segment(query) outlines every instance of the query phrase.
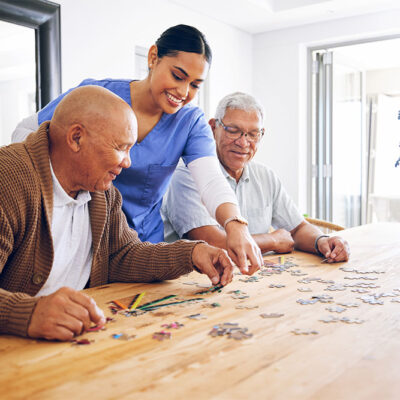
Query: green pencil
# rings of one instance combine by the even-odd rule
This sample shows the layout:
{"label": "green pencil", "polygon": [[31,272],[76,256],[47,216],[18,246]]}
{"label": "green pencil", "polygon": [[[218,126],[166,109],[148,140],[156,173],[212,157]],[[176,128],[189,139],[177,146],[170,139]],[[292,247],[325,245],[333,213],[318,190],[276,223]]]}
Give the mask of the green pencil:
{"label": "green pencil", "polygon": [[138,309],[142,309],[148,307],[152,305],[177,296],[178,295],[170,295],[159,299],[146,303],[136,308]]}
{"label": "green pencil", "polygon": [[194,301],[204,300],[204,298],[194,298],[196,299],[191,299],[175,302],[167,303],[154,306],[150,306],[146,308],[140,308],[144,311],[151,311],[162,307],[179,304],[185,303],[189,302]]}

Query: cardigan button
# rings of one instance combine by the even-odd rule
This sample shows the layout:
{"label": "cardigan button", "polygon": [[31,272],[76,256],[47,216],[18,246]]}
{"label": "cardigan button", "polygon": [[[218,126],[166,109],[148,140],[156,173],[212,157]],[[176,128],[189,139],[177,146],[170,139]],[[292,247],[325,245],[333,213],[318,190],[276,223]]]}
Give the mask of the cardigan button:
{"label": "cardigan button", "polygon": [[43,274],[39,273],[35,273],[33,276],[32,280],[35,285],[39,285],[40,284],[43,282],[44,278]]}

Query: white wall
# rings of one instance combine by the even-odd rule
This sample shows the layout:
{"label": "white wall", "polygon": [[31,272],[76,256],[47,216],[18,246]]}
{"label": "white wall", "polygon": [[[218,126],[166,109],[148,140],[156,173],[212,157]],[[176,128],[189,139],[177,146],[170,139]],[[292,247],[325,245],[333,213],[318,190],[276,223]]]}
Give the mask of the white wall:
{"label": "white wall", "polygon": [[279,30],[254,36],[254,93],[266,107],[266,126],[267,134],[256,157],[260,161],[264,162],[272,167],[278,173],[289,193],[299,205],[301,212],[307,212],[307,67],[307,48],[326,44],[351,41],[400,33],[400,10],[307,25],[301,27]]}
{"label": "white wall", "polygon": [[134,52],[136,44],[147,48],[152,45],[164,30],[171,26],[182,23],[195,26],[205,34],[213,52],[213,61],[210,73],[210,111],[213,113],[220,98],[228,93],[237,90],[250,92],[253,86],[252,77],[252,36],[239,30],[202,15],[190,11],[166,0],[84,0],[58,0],[61,7],[62,74],[62,87],[63,91],[76,85],[85,78],[134,78]]}

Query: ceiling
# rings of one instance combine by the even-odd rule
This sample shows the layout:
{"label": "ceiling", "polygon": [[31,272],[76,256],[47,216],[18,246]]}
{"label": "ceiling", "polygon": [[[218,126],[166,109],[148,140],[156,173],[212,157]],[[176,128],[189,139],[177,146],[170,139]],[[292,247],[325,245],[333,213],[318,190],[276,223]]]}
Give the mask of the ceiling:
{"label": "ceiling", "polygon": [[255,34],[280,29],[336,19],[396,9],[400,9],[400,0],[394,0],[200,0],[170,0],[170,2],[193,11],[227,24],[251,34]]}
{"label": "ceiling", "polygon": [[[316,22],[326,19],[332,19],[386,10],[395,8],[400,9],[400,0],[391,1],[383,0],[248,0],[195,0],[170,0],[170,2],[178,4],[182,7],[189,8],[194,12],[203,14],[251,33],[255,33]],[[362,69],[369,70],[392,68],[400,68],[400,39],[393,39],[336,48],[335,52],[344,56],[346,60]],[[8,64],[10,51],[14,51],[17,58],[20,62],[34,62],[34,35],[32,29],[0,21],[0,67],[3,75]],[[240,13],[240,18],[236,15]]]}

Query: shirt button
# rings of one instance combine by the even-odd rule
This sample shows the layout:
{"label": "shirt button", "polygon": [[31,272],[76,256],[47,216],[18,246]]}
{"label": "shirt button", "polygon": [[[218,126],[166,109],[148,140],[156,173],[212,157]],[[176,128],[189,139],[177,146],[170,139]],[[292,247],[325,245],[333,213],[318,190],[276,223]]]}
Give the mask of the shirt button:
{"label": "shirt button", "polygon": [[44,279],[44,278],[43,274],[39,273],[35,273],[32,278],[33,283],[36,285],[38,285],[42,283]]}

